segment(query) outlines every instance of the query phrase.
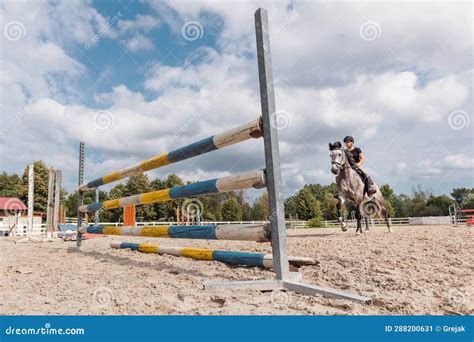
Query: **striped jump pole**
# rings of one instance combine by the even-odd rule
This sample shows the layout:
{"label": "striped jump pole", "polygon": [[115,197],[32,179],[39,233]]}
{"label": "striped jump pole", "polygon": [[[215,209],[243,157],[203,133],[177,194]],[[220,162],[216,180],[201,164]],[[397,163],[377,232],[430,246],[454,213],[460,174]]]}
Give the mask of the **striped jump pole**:
{"label": "striped jump pole", "polygon": [[252,138],[258,138],[262,137],[262,128],[261,117],[250,122],[246,123],[220,134],[214,135],[183,147],[164,153],[141,162],[135,165],[113,172],[102,177],[81,185],[77,188],[81,191],[86,191],[136,174],[155,169],[203,154],[248,140]]}
{"label": "striped jump pole", "polygon": [[[156,244],[138,243],[112,241],[110,247],[118,249],[129,249],[146,253],[152,253],[187,257],[195,259],[213,261],[219,261],[227,264],[234,265],[260,267],[269,269],[273,268],[273,258],[272,254],[241,252],[232,251],[214,250],[197,248],[169,246]],[[317,263],[314,259],[307,257],[299,257],[289,256],[289,261],[290,265],[297,268],[302,266],[313,265]]]}
{"label": "striped jump pole", "polygon": [[182,186],[159,190],[141,194],[84,205],[79,207],[79,211],[83,213],[92,212],[102,209],[111,209],[123,207],[129,205],[149,204],[162,202],[201,195],[206,195],[250,188],[261,188],[265,186],[265,170],[259,170],[257,171],[251,171],[225,177],[198,182]]}
{"label": "striped jump pole", "polygon": [[81,233],[129,236],[134,236],[164,238],[191,239],[224,240],[238,240],[247,241],[266,242],[270,241],[270,235],[269,225],[260,224],[256,225],[217,225],[177,225],[147,226],[121,226],[123,227],[101,225],[87,226],[81,227]]}

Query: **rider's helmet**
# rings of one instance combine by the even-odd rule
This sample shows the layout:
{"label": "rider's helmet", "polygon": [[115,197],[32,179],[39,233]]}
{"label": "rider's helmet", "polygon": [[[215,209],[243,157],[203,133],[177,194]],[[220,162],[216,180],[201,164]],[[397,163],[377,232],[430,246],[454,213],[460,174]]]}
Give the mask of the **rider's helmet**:
{"label": "rider's helmet", "polygon": [[344,143],[346,143],[350,141],[350,142],[354,143],[354,138],[351,136],[346,136],[343,140]]}

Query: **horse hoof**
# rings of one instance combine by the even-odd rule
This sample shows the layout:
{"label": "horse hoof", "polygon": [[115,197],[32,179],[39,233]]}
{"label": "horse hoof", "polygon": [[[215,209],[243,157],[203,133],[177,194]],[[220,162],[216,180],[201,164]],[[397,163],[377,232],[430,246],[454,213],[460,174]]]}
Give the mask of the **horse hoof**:
{"label": "horse hoof", "polygon": [[367,228],[364,233],[366,233],[366,234],[370,232]]}
{"label": "horse hoof", "polygon": [[341,227],[341,229],[343,232],[347,231],[347,227]]}
{"label": "horse hoof", "polygon": [[356,237],[357,236],[361,235],[361,233],[357,231],[356,233]]}

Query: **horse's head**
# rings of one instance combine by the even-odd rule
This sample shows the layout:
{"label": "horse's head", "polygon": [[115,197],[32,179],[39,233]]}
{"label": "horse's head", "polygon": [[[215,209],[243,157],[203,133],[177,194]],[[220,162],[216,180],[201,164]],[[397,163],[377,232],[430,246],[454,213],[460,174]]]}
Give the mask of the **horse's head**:
{"label": "horse's head", "polygon": [[330,153],[329,155],[331,159],[331,171],[334,175],[338,175],[341,169],[342,169],[345,162],[345,154],[342,148],[342,145],[339,141],[334,143],[329,143],[329,147]]}

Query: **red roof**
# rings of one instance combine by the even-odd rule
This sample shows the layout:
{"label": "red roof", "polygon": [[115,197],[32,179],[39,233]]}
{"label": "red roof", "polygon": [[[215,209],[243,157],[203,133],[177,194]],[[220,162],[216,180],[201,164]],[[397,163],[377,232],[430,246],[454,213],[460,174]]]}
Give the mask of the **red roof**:
{"label": "red roof", "polygon": [[0,210],[7,210],[14,211],[23,210],[27,210],[27,206],[19,199],[14,197],[0,197]]}

